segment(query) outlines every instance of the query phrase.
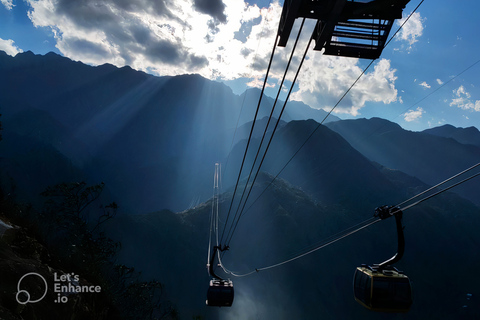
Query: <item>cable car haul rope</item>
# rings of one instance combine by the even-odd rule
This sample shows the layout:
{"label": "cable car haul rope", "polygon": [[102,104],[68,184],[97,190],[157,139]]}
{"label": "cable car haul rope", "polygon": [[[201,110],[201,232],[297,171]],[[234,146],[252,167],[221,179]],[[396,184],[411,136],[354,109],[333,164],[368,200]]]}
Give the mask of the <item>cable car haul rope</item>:
{"label": "cable car haul rope", "polygon": [[[395,217],[397,229],[398,245],[397,253],[391,258],[379,264],[365,265],[356,268],[353,283],[355,300],[370,310],[388,312],[407,312],[412,304],[412,292],[409,278],[401,271],[392,266],[403,257],[405,242],[402,223],[403,212],[448,190],[480,175],[480,172],[472,175],[443,189],[435,191],[441,186],[479,166],[479,163],[406,200],[395,206],[378,207],[372,217],[326,239],[314,247],[291,258],[244,273],[233,272],[226,268],[222,260],[223,254],[229,249],[229,245],[240,219],[244,213],[247,202],[296,80],[311,43],[315,39],[315,50],[325,49],[324,54],[372,59],[378,58],[383,50],[423,2],[419,4],[388,42],[388,35],[395,19],[402,18],[402,11],[409,0],[376,0],[359,2],[352,0],[285,0],[278,31],[255,114],[226,218],[220,238],[218,218],[220,164],[215,164],[214,193],[209,236],[207,268],[212,279],[208,287],[206,305],[232,307],[234,296],[233,282],[229,279],[223,279],[215,273],[215,260],[225,273],[237,277],[245,277],[259,272],[278,267],[313,253],[389,217]],[[303,20],[282,80],[283,84],[306,18],[317,19],[317,24],[303,55],[286,99],[251,183],[249,184],[278,99],[278,93],[274,103],[244,189],[232,220],[230,218],[253,132],[276,46],[285,47],[295,19],[301,17]],[[373,59],[362,73],[342,96],[315,131],[349,92],[372,64]],[[254,201],[252,205],[258,200],[313,134],[312,133],[258,197]],[[228,223],[230,227],[226,233]]]}

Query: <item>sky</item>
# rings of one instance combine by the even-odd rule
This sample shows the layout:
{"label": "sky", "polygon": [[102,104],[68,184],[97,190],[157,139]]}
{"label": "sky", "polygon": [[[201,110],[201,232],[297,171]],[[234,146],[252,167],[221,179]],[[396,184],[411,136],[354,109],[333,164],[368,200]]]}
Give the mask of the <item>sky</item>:
{"label": "sky", "polygon": [[[110,63],[120,67],[126,65],[158,76],[197,73],[208,79],[224,82],[238,95],[248,87],[258,87],[262,85],[277,31],[283,2],[262,0],[246,2],[242,0],[102,0],[0,0],[0,49],[12,55],[29,50],[39,55],[52,51],[74,60],[93,65]],[[343,119],[381,117],[398,123],[405,129],[419,131],[445,124],[451,124],[458,127],[480,126],[480,76],[480,42],[478,38],[480,20],[476,17],[480,4],[474,1],[425,0],[349,93],[334,110],[333,114]],[[290,99],[304,102],[314,108],[330,111],[340,98],[370,62],[371,60],[326,56],[310,47]],[[286,48],[277,47],[268,80],[266,94],[275,97],[300,24],[298,18]],[[286,81],[282,87],[280,98],[284,100],[315,23],[308,19],[303,29]],[[421,0],[410,0],[404,11],[404,19],[411,14]],[[390,35],[394,34],[402,21],[396,21]]]}

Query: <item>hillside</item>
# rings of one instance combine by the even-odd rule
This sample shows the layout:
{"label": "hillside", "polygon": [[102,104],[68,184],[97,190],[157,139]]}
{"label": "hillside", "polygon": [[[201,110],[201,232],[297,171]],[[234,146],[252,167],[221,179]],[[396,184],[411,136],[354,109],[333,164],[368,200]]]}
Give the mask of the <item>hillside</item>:
{"label": "hillside", "polygon": [[[414,303],[409,313],[404,315],[374,313],[363,308],[354,301],[351,281],[355,267],[363,263],[378,263],[393,255],[396,249],[396,239],[393,220],[383,221],[299,260],[245,277],[224,276],[234,280],[235,298],[232,308],[209,308],[204,305],[209,278],[206,270],[209,216],[211,212],[211,202],[180,213],[158,212],[146,215],[126,216],[116,221],[115,233],[123,236],[125,243],[121,253],[123,261],[134,260],[147,276],[160,275],[167,276],[166,290],[171,293],[171,298],[178,302],[182,318],[187,319],[200,315],[205,319],[249,319],[254,318],[299,319],[335,318],[348,319],[447,319],[451,318],[472,319],[480,314],[477,302],[480,282],[477,277],[462,276],[476,273],[480,260],[477,250],[480,240],[477,230],[480,221],[479,208],[453,194],[446,194],[405,212],[404,221],[406,240],[406,253],[398,267],[410,277],[414,287]],[[301,190],[280,179],[275,181],[262,197],[262,201],[253,206],[242,218],[223,260],[227,268],[241,274],[285,260],[314,247],[332,235],[372,216],[373,210],[350,210],[341,205],[324,205],[316,202]],[[267,186],[272,177],[261,174],[254,193]],[[229,204],[231,193],[222,194],[220,211],[224,216]],[[410,183],[414,180],[403,177],[402,181],[413,189],[420,186]],[[451,273],[462,264],[462,273]],[[392,174],[392,179],[399,179],[398,175]]]}
{"label": "hillside", "polygon": [[[53,288],[54,280],[69,273],[63,264],[53,261],[51,252],[45,246],[35,239],[26,228],[15,226],[7,230],[4,235],[2,231],[0,242],[0,271],[2,275],[2,291],[0,295],[0,318],[7,320],[36,319],[70,319],[76,317],[101,320],[106,319],[121,318],[112,303],[111,297],[104,293],[89,294],[85,293],[71,295],[61,303],[57,302],[58,297]],[[48,283],[47,288],[38,276],[28,276],[21,283],[23,289],[28,289],[30,300],[41,299],[37,305],[27,303],[22,305],[17,303],[15,295],[20,278],[32,271],[42,276]],[[99,284],[82,279],[80,284],[90,286]],[[17,299],[24,299],[20,295]],[[50,290],[47,289],[51,284]]]}
{"label": "hillside", "polygon": [[[464,144],[454,139],[422,132],[413,132],[402,129],[398,124],[379,118],[344,120],[325,124],[329,128],[338,133],[344,138],[357,150],[369,159],[389,168],[399,170],[417,178],[430,185],[434,185],[478,163],[480,158],[480,147],[470,144]],[[480,189],[480,181],[476,179],[456,188],[456,192],[478,205],[480,204],[480,199],[476,190]],[[476,135],[472,135],[473,140]]]}
{"label": "hillside", "polygon": [[480,147],[480,132],[477,128],[473,127],[463,128],[458,128],[448,124],[441,126],[425,130],[422,132],[434,135],[448,138],[452,138],[463,144],[471,144]]}
{"label": "hillside", "polygon": [[[339,204],[358,207],[363,209],[375,206],[374,202],[380,199],[395,201],[398,191],[397,187],[385,178],[370,161],[353,148],[338,134],[324,126],[320,126],[301,150],[289,163],[289,161],[303,143],[317,127],[318,123],[312,120],[306,121],[291,121],[280,128],[276,134],[262,166],[262,170],[276,176],[288,162],[280,177],[299,187],[318,201],[328,204]],[[245,142],[236,145],[233,149],[229,166],[239,169],[245,147]],[[237,177],[228,174],[238,172],[238,170],[229,170],[224,176],[227,185]],[[245,166],[250,167],[253,160],[254,153],[249,153]],[[259,138],[252,141],[253,151],[258,148]]]}

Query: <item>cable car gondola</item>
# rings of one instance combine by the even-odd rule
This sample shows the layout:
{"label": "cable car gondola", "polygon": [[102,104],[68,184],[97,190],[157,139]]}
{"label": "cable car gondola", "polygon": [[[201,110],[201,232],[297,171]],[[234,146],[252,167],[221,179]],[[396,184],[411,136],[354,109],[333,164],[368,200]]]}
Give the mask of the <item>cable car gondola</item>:
{"label": "cable car gondola", "polygon": [[391,266],[403,257],[405,243],[402,224],[401,225],[402,211],[397,208],[384,206],[376,209],[375,215],[383,219],[395,215],[398,239],[398,251],[392,258],[380,264],[371,266],[364,265],[356,268],[353,283],[355,300],[365,307],[373,311],[388,312],[408,312],[412,302],[412,292],[409,278],[401,271]]}
{"label": "cable car gondola", "polygon": [[234,294],[233,282],[231,280],[215,279],[211,279],[209,288],[207,292],[207,298],[206,303],[208,306],[229,307],[233,304]]}
{"label": "cable car gondola", "polygon": [[365,307],[373,311],[388,312],[407,312],[412,304],[412,293],[409,279],[404,273],[393,267],[385,268],[377,268],[364,265],[357,268],[354,277],[354,282],[355,300]]}
{"label": "cable car gondola", "polygon": [[231,307],[233,303],[234,297],[234,292],[233,283],[230,279],[225,280],[216,275],[213,268],[214,259],[217,253],[217,250],[223,251],[228,249],[228,247],[224,247],[223,249],[218,246],[214,246],[214,249],[208,265],[209,274],[214,278],[210,282],[209,288],[207,292],[207,297],[206,304],[209,306],[227,307]]}

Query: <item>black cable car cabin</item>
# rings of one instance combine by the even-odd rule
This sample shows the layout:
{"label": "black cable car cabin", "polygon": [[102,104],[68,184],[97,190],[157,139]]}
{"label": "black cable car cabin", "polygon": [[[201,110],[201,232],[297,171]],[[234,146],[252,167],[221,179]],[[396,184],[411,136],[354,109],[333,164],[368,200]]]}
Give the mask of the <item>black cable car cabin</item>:
{"label": "black cable car cabin", "polygon": [[396,268],[385,268],[381,269],[365,266],[357,267],[354,277],[354,290],[355,300],[368,309],[381,312],[407,312],[412,304],[412,294],[411,285],[408,277]]}
{"label": "black cable car cabin", "polygon": [[206,304],[209,306],[228,307],[232,306],[234,298],[234,291],[233,284],[231,280],[227,280],[211,279],[209,288],[207,292],[207,297]]}
{"label": "black cable car cabin", "polygon": [[209,306],[227,307],[231,307],[233,303],[234,297],[234,293],[233,282],[230,280],[225,280],[216,275],[213,268],[214,259],[219,249],[221,251],[228,250],[228,247],[222,248],[218,246],[214,246],[214,249],[208,265],[209,274],[215,279],[210,280],[210,284],[207,293],[207,297],[206,304]]}
{"label": "black cable car cabin", "polygon": [[278,45],[285,48],[295,20],[300,17],[318,20],[312,37],[315,41],[314,50],[321,50],[325,48],[324,54],[371,59],[376,59],[381,55],[394,20],[402,18],[402,12],[409,0],[285,0],[278,31],[279,40]]}
{"label": "black cable car cabin", "polygon": [[356,268],[353,284],[355,300],[365,307],[373,311],[388,312],[408,312],[412,302],[412,293],[410,281],[408,277],[392,265],[400,260],[404,253],[405,242],[401,220],[402,218],[402,211],[394,207],[384,206],[376,209],[375,216],[385,219],[391,216],[395,216],[398,241],[398,249],[396,254],[388,260],[380,264],[371,266],[364,265]]}

